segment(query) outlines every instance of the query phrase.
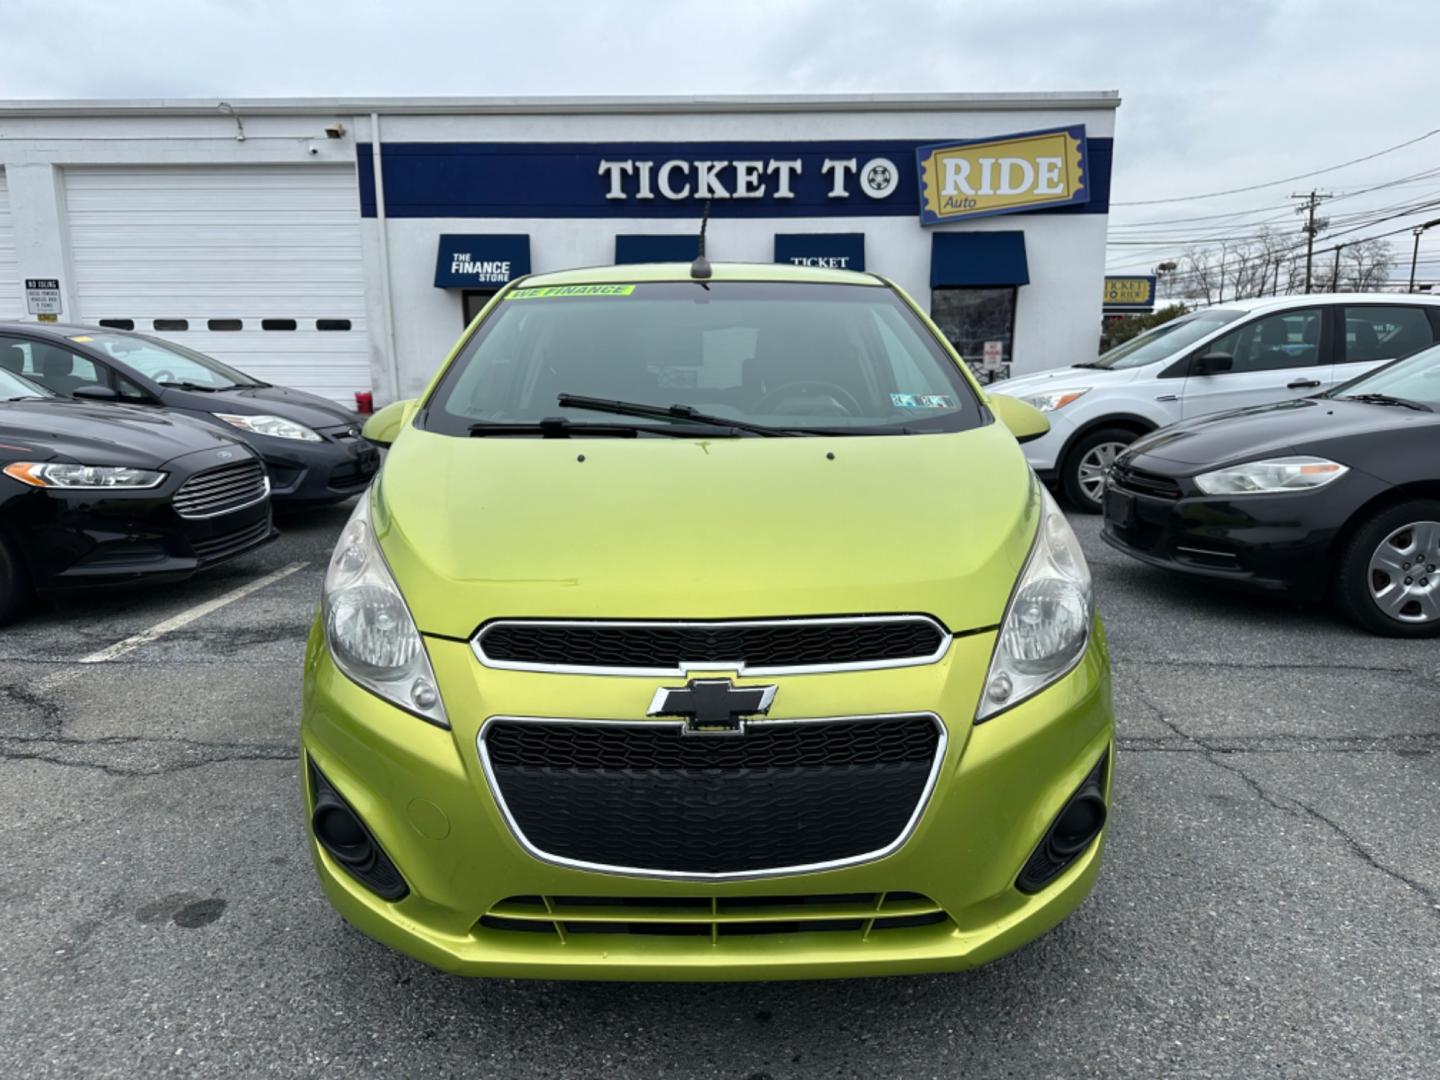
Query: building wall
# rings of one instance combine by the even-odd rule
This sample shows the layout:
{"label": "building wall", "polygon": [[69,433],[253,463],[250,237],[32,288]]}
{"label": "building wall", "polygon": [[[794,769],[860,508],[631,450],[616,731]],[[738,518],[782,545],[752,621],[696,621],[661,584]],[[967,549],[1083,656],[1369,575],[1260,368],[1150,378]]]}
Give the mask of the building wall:
{"label": "building wall", "polygon": [[[358,146],[374,140],[370,109],[380,112],[380,143],[407,142],[808,142],[846,139],[960,141],[1083,123],[1090,138],[1113,136],[1115,96],[1012,95],[998,98],[918,99],[893,106],[871,99],[798,105],[776,100],[665,102],[584,100],[540,106],[496,101],[465,103],[319,101],[237,103],[232,111],[215,103],[0,105],[0,163],[6,173],[18,277],[59,277],[66,315],[75,313],[63,168],[110,164],[345,163],[354,168]],[[714,259],[771,262],[776,232],[864,232],[867,269],[890,276],[929,308],[930,238],[935,230],[1024,230],[1030,278],[1017,297],[1013,373],[1041,369],[1093,357],[1099,335],[1106,214],[1018,213],[926,228],[913,216],[734,218],[717,201],[709,232],[709,251]],[[694,233],[701,210],[697,200],[694,217],[398,218],[364,218],[360,229],[372,382],[378,404],[419,391],[443,359],[461,330],[461,294],[434,287],[436,249],[440,233],[529,233],[533,271],[612,263],[616,233]],[[389,257],[388,297],[382,262],[382,226]],[[325,127],[343,122],[345,138],[326,138]]]}

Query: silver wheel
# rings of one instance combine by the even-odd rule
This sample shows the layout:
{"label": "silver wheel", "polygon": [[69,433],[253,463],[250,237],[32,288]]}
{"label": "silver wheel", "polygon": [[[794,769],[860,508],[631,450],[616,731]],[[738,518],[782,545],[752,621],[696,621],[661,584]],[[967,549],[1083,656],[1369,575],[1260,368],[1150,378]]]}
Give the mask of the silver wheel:
{"label": "silver wheel", "polygon": [[1099,443],[1089,449],[1079,460],[1077,466],[1077,476],[1079,485],[1086,498],[1098,505],[1102,503],[1106,478],[1118,455],[1125,450],[1128,443],[1113,441]]}
{"label": "silver wheel", "polygon": [[1379,610],[1396,621],[1414,624],[1430,623],[1440,618],[1440,577],[1436,574],[1440,561],[1440,521],[1421,521],[1402,525],[1382,540],[1370,558],[1368,580],[1371,597]]}

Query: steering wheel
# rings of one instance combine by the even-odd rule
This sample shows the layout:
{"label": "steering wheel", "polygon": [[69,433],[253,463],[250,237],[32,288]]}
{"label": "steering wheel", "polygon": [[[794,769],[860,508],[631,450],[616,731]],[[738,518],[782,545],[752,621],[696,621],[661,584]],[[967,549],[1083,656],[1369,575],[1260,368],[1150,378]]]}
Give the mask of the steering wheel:
{"label": "steering wheel", "polygon": [[784,394],[803,389],[818,389],[828,394],[846,416],[862,414],[864,410],[857,399],[849,390],[835,383],[822,380],[804,379],[787,383],[765,393],[754,406],[756,411],[762,413],[766,411],[766,407]]}
{"label": "steering wheel", "polygon": [[176,381],[174,373],[167,370],[162,370],[154,373],[150,376],[155,382],[163,384],[163,383]]}

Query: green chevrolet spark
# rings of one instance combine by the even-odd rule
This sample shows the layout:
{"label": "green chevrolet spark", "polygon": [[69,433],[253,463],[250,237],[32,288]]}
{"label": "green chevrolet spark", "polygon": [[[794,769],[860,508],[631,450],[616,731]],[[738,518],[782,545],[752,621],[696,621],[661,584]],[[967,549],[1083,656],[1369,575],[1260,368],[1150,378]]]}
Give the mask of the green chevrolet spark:
{"label": "green chevrolet spark", "polygon": [[1044,933],[1083,901],[1099,871],[1111,782],[1113,728],[1108,657],[1085,560],[1067,522],[1028,467],[1017,441],[1044,433],[1045,419],[1018,401],[984,393],[926,315],[895,285],[874,275],[767,265],[618,266],[535,276],[509,286],[475,320],[422,396],[377,413],[365,434],[392,449],[345,528],[329,565],[306,659],[302,728],[304,792],[314,864],[328,897],[348,921],[386,944],[447,971],[483,976],[645,980],[791,979],[959,970],[989,961]]}

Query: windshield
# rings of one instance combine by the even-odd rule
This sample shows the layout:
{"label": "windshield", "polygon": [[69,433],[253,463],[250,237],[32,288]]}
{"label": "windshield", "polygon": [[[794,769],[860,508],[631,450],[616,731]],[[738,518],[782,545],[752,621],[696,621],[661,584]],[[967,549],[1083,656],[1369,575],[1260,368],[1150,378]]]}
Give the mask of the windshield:
{"label": "windshield", "polygon": [[0,401],[29,397],[47,397],[54,396],[51,392],[39,385],[5,368],[0,367]]}
{"label": "windshield", "polygon": [[1101,355],[1091,366],[1118,369],[1138,367],[1166,359],[1185,349],[1244,314],[1234,310],[1212,309],[1179,317],[1143,333]]}
{"label": "windshield", "polygon": [[1435,346],[1360,377],[1332,390],[1328,396],[1344,398],[1367,394],[1382,394],[1425,404],[1440,412],[1440,346]]}
{"label": "windshield", "polygon": [[[881,286],[744,282],[658,283],[516,289],[485,321],[447,371],[428,403],[422,426],[448,434],[468,434],[476,424],[530,424],[559,415],[577,424],[602,419],[593,412],[558,405],[562,393],[662,407],[681,405],[715,417],[771,427],[840,434],[900,434],[962,430],[984,422],[980,404],[955,362],[893,291]],[[605,415],[604,422],[655,427],[655,417]]]}
{"label": "windshield", "polygon": [[187,384],[208,390],[228,389],[239,386],[257,385],[255,380],[205,355],[183,347],[138,336],[94,332],[75,336],[71,340],[98,349],[120,363],[160,384]]}

